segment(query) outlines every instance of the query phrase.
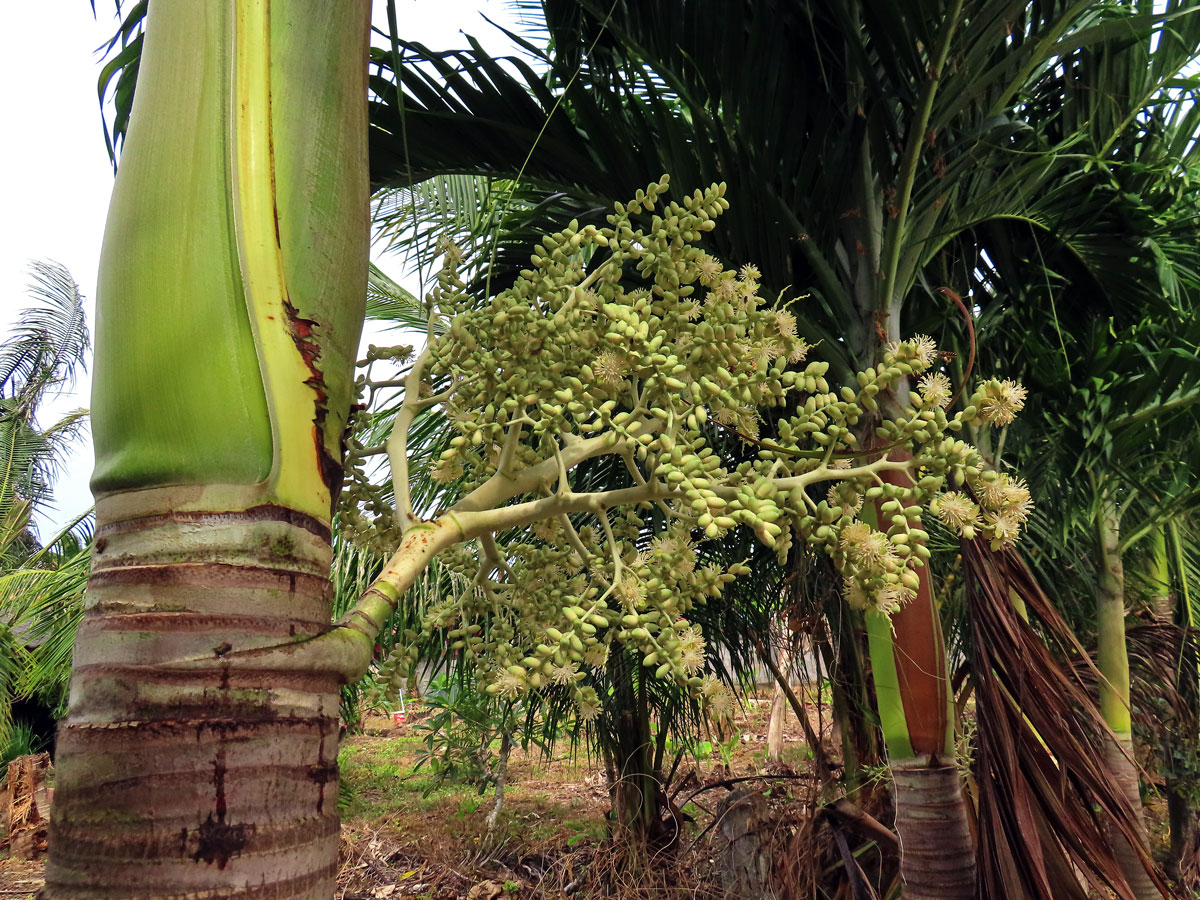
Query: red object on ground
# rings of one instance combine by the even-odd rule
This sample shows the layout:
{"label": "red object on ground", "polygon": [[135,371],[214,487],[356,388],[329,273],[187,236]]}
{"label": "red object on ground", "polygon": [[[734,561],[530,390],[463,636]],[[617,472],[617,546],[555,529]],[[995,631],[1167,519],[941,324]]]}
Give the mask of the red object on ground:
{"label": "red object on ground", "polygon": [[395,711],[393,714],[393,718],[394,724],[398,725],[406,723],[406,715],[404,711]]}

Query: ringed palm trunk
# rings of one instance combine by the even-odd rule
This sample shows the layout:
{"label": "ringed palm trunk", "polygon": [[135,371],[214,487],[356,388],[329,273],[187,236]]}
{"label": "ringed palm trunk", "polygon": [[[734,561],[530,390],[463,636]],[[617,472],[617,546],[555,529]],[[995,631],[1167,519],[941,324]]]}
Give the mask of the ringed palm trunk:
{"label": "ringed palm trunk", "polygon": [[[604,749],[610,798],[612,835],[636,853],[651,844],[660,845],[673,842],[677,835],[665,829],[662,817],[662,774],[655,766],[655,742],[650,729],[650,711],[645,691],[646,672],[639,666],[631,666],[627,657],[615,654],[609,660],[609,671],[613,678],[614,692],[619,702]],[[660,722],[660,727],[667,728],[667,722]]]}
{"label": "ringed palm trunk", "polygon": [[353,361],[361,327],[367,256],[366,56],[369,4],[363,0],[208,0],[151,5],[131,126],[114,191],[102,253],[93,408],[97,518],[94,565],[77,642],[68,716],[61,727],[45,897],[330,897],[336,871],[338,698],[345,629],[330,631],[330,504],[340,486],[341,437],[349,407]]}
{"label": "ringed palm trunk", "polygon": [[[1098,515],[1098,532],[1102,565],[1097,598],[1098,653],[1097,666],[1102,677],[1099,690],[1101,712],[1114,737],[1106,746],[1106,760],[1109,770],[1137,816],[1142,847],[1146,846],[1138,773],[1134,758],[1130,709],[1130,681],[1125,629],[1124,574],[1119,544],[1120,534],[1117,508],[1110,498],[1103,496]],[[1147,900],[1161,896],[1151,881],[1140,857],[1144,852],[1119,836],[1114,836],[1114,853],[1130,886],[1137,897]]]}
{"label": "ringed palm trunk", "polygon": [[[1170,833],[1170,847],[1167,865],[1168,871],[1175,878],[1179,878],[1182,859],[1193,849],[1196,830],[1196,813],[1194,803],[1181,788],[1180,778],[1171,771],[1167,780],[1167,802]],[[1171,610],[1172,620],[1191,629],[1196,627],[1185,577],[1181,543],[1174,523],[1170,523],[1165,530],[1170,532],[1171,553],[1179,576],[1179,595],[1176,609]],[[1160,530],[1155,536],[1155,590],[1164,597],[1166,604],[1171,607],[1170,584],[1170,567],[1168,559],[1166,532]],[[1177,688],[1187,704],[1194,709],[1197,701],[1197,669],[1186,662],[1179,667]],[[1171,747],[1167,746],[1168,759],[1172,759]],[[1183,735],[1180,740],[1187,741],[1189,736]]]}
{"label": "ringed palm trunk", "polygon": [[[870,612],[866,615],[872,668],[881,723],[894,783],[895,822],[901,845],[901,872],[904,900],[970,900],[975,894],[975,847],[962,792],[954,744],[954,706],[945,645],[928,566],[921,568],[918,592],[890,618]],[[885,480],[908,477],[903,473],[885,473]]]}

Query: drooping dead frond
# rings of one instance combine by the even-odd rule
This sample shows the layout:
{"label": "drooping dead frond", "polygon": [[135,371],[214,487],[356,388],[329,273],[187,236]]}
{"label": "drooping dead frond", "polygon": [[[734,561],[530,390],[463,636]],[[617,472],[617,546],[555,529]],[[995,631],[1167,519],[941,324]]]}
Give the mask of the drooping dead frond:
{"label": "drooping dead frond", "polygon": [[[977,779],[979,830],[979,897],[983,900],[1062,900],[1089,896],[1080,879],[1098,890],[1113,890],[1121,899],[1136,900],[1114,857],[1113,842],[1125,840],[1138,847],[1136,816],[1105,766],[1103,746],[1110,734],[1074,662],[1087,659],[1085,651],[1016,553],[1006,548],[994,553],[979,541],[962,542],[972,640],[971,663],[977,701]],[[1145,852],[1142,859],[1158,890],[1168,896],[1163,878]],[[1012,596],[1023,601],[1031,620],[1022,619]]]}

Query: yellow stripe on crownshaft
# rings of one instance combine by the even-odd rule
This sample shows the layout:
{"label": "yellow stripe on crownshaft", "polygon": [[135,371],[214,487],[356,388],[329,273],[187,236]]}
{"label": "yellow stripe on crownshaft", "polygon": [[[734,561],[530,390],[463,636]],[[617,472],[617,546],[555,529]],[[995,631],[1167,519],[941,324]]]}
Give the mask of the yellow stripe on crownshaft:
{"label": "yellow stripe on crownshaft", "polygon": [[268,487],[276,502],[328,523],[330,516],[331,495],[321,476],[319,456],[320,434],[314,420],[319,400],[318,390],[308,383],[313,374],[300,352],[294,339],[277,221],[276,180],[272,132],[270,37],[271,0],[236,0],[234,18],[233,141],[232,160],[235,228],[245,296],[256,343],[272,423],[273,463]]}

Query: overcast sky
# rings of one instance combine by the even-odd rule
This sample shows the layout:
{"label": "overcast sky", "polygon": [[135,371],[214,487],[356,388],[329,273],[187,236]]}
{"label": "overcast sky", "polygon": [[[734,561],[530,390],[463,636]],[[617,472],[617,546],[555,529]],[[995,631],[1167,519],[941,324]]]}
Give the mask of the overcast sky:
{"label": "overcast sky", "polygon": [[[5,5],[9,44],[0,59],[0,77],[10,126],[0,156],[3,160],[0,230],[0,330],[5,334],[25,300],[29,261],[51,259],[68,266],[87,298],[90,322],[94,323],[94,294],[100,246],[113,175],[104,144],[96,87],[101,62],[97,49],[117,30],[111,0],[96,0],[96,19],[87,0],[40,0]],[[517,18],[508,0],[397,0],[401,33],[434,49],[458,49],[466,45],[459,34],[471,33],[493,53],[513,52],[511,42],[482,16],[515,31]],[[91,443],[85,439],[76,447],[57,486],[54,505],[39,521],[43,539],[90,505]],[[90,380],[84,375],[71,393],[56,398],[42,413],[42,423],[50,423],[69,410],[89,405]],[[402,273],[398,260],[376,260],[396,278]],[[386,22],[381,1],[375,12],[376,22]]]}

